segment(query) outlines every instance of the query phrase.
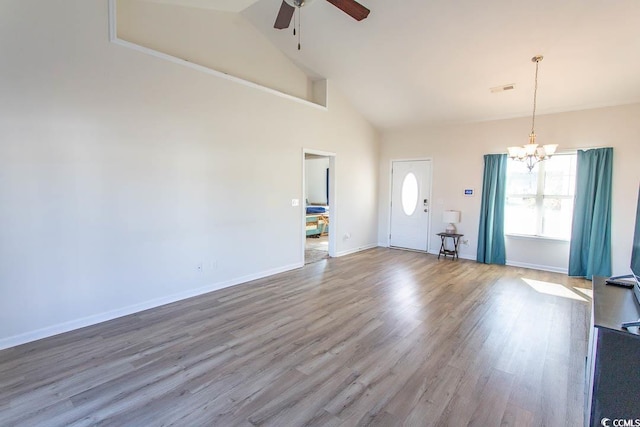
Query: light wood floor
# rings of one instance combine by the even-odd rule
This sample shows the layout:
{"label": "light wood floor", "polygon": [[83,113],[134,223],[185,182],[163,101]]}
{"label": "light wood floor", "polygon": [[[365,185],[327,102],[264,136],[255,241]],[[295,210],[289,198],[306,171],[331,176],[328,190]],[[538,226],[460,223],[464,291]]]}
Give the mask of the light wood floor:
{"label": "light wood floor", "polygon": [[578,288],[589,288],[591,283],[562,275],[501,266],[488,266],[465,260],[436,260],[436,256],[380,248],[311,265],[302,269],[241,285],[0,352],[0,425],[79,426],[83,425],[276,426],[324,425],[491,426],[582,426],[585,355],[590,304]]}

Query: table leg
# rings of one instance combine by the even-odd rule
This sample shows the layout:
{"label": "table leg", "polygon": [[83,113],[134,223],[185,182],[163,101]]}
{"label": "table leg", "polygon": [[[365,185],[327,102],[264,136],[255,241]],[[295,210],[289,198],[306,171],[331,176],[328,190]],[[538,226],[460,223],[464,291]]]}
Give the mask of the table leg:
{"label": "table leg", "polygon": [[458,252],[459,241],[459,237],[455,237],[454,240],[454,251],[455,259],[459,259]]}
{"label": "table leg", "polygon": [[440,236],[441,238],[441,246],[439,252],[438,259],[439,259],[441,254],[445,254],[445,258],[446,258],[445,247],[445,236]]}

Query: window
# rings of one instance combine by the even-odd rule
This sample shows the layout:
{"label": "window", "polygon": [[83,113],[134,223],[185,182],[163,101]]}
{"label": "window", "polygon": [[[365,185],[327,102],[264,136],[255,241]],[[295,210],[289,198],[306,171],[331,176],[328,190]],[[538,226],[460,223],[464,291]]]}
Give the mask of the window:
{"label": "window", "polygon": [[404,213],[408,216],[412,216],[416,209],[418,201],[418,184],[417,179],[414,173],[410,172],[405,176],[403,181],[402,188],[402,204]]}
{"label": "window", "polygon": [[566,240],[570,239],[574,198],[577,156],[573,154],[559,154],[545,161],[538,163],[530,173],[525,163],[509,159],[507,167],[506,199],[505,212],[505,234],[511,234],[546,237]]}

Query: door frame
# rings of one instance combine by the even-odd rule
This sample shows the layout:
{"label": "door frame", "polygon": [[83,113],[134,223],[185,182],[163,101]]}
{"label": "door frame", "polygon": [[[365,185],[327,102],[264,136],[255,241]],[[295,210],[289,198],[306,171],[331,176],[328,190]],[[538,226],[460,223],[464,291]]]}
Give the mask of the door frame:
{"label": "door frame", "polygon": [[433,169],[434,163],[432,157],[419,157],[417,158],[409,158],[389,159],[389,174],[388,209],[389,209],[386,238],[386,247],[391,247],[390,242],[392,214],[393,190],[393,166],[395,162],[422,161],[429,161],[431,165],[428,175],[429,179],[428,198],[431,200],[430,207],[427,217],[427,242],[425,254],[430,252],[432,214],[434,205],[432,196],[433,184]]}
{"label": "door frame", "polygon": [[302,167],[301,208],[300,230],[302,230],[301,251],[302,262],[305,263],[306,227],[306,202],[305,198],[306,186],[306,167],[305,158],[307,154],[329,157],[329,218],[330,218],[328,231],[329,235],[328,244],[328,251],[329,257],[336,257],[336,243],[337,203],[337,186],[336,161],[337,155],[336,153],[306,148],[302,148]]}

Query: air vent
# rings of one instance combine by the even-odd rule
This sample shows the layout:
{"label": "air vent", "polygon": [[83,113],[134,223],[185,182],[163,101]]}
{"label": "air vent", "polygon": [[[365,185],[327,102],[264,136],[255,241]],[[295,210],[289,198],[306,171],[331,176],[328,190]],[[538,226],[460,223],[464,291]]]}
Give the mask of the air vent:
{"label": "air vent", "polygon": [[500,86],[490,88],[490,92],[492,93],[496,93],[505,91],[512,90],[515,88],[515,84],[508,84]]}

